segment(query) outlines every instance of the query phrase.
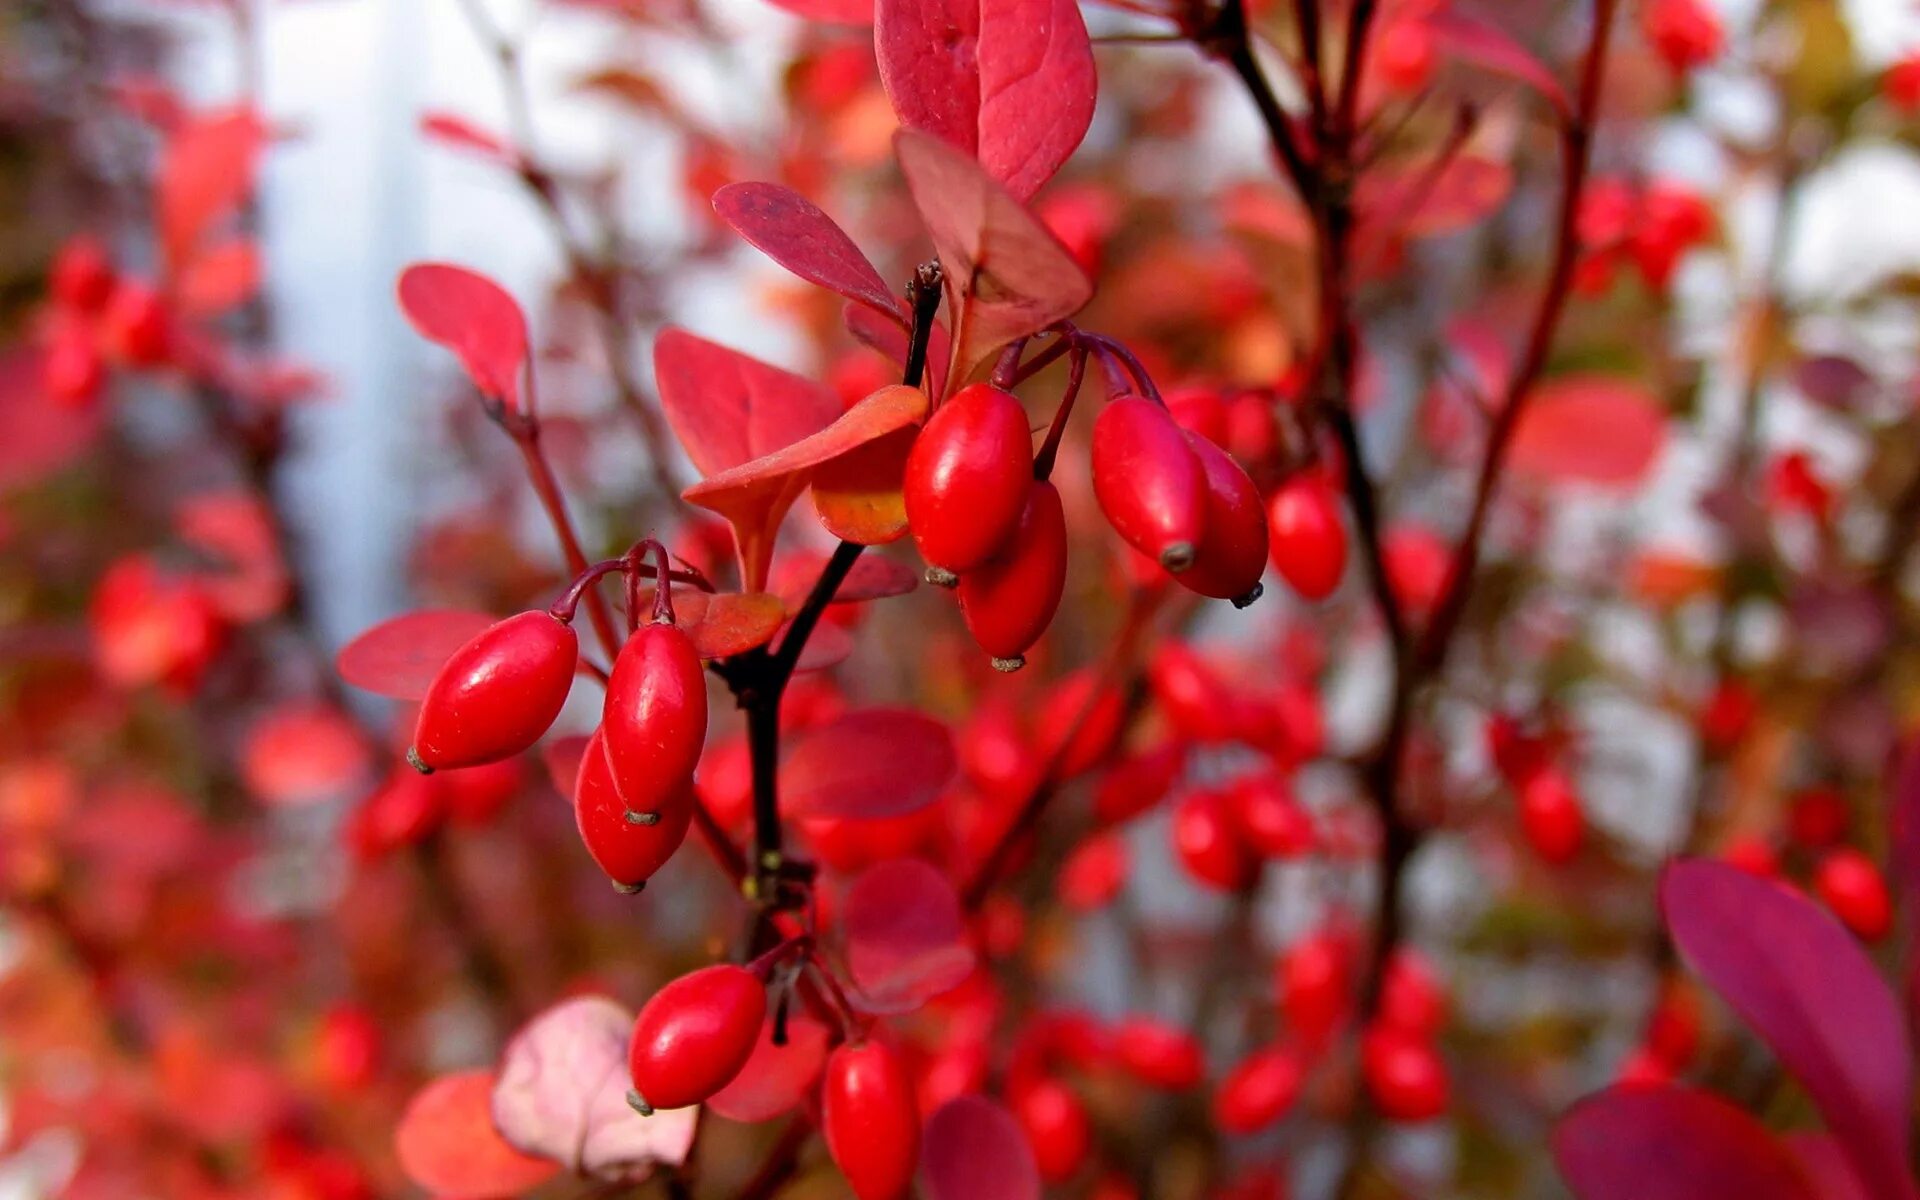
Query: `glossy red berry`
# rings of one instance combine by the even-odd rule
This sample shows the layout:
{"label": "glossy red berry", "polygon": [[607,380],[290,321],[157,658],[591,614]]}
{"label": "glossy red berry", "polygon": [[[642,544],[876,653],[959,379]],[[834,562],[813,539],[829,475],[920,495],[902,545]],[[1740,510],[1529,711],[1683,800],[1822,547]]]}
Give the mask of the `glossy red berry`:
{"label": "glossy red berry", "polygon": [[1285,1115],[1299,1096],[1305,1075],[1304,1066],[1296,1052],[1287,1047],[1273,1046],[1254,1051],[1237,1064],[1221,1082],[1214,1096],[1212,1110],[1217,1124],[1229,1134],[1251,1134],[1267,1127]]}
{"label": "glossy red berry", "polygon": [[1182,572],[1194,562],[1204,536],[1208,489],[1205,469],[1176,422],[1162,406],[1134,395],[1110,400],[1094,424],[1091,449],[1092,477],[1096,499],[1105,517],[1124,541],[1171,572]]}
{"label": "glossy red berry", "polygon": [[1720,858],[1728,864],[1760,878],[1777,878],[1781,872],[1779,858],[1775,848],[1763,838],[1751,834],[1735,836],[1721,849]]}
{"label": "glossy red berry", "polygon": [[1803,789],[1792,798],[1787,827],[1793,840],[1803,847],[1816,850],[1836,845],[1845,839],[1851,817],[1845,796],[1836,788],[1829,786],[1817,786]]}
{"label": "glossy red berry", "polygon": [[1389,90],[1404,95],[1419,93],[1431,82],[1438,63],[1438,55],[1433,31],[1424,20],[1409,17],[1388,21],[1379,31],[1372,52],[1372,61],[1381,81]]}
{"label": "glossy red berry", "polygon": [[919,1120],[912,1083],[898,1057],[877,1040],[843,1044],[834,1050],[826,1063],[821,1092],[821,1124],[830,1155],[846,1179],[857,1200],[901,1200],[909,1194],[918,1157]]}
{"label": "glossy red berry", "polygon": [[1224,442],[1228,434],[1227,405],[1217,390],[1206,387],[1187,387],[1164,393],[1163,397],[1168,411],[1178,425],[1184,429],[1216,444]]}
{"label": "glossy red berry", "polygon": [[373,1080],[380,1066],[383,1040],[379,1024],[366,1008],[351,1004],[339,1004],[330,1008],[323,1014],[315,1032],[313,1049],[316,1075],[325,1087],[350,1092],[364,1087]]}
{"label": "glossy red berry", "polygon": [[1190,876],[1204,886],[1227,892],[1248,888],[1258,877],[1259,861],[1254,857],[1227,799],[1218,792],[1203,789],[1189,794],[1176,809],[1172,829],[1176,854]]}
{"label": "glossy red berry", "polygon": [[1113,1048],[1119,1063],[1124,1069],[1148,1086],[1169,1091],[1185,1090],[1199,1083],[1204,1073],[1204,1058],[1200,1044],[1192,1035],[1174,1026],[1148,1018],[1134,1018],[1122,1022],[1113,1029]]}
{"label": "glossy red berry", "polygon": [[1649,0],[1641,8],[1642,31],[1649,44],[1673,72],[1681,73],[1710,62],[1720,55],[1724,42],[1724,34],[1719,19],[1704,0]]}
{"label": "glossy red berry", "polygon": [[930,565],[956,574],[972,570],[994,557],[1021,522],[1028,503],[1033,471],[1032,437],[1027,415],[1017,398],[988,384],[975,384],[954,395],[933,414],[914,441],[905,466],[903,496],[910,529],[921,554]]}
{"label": "glossy red berry", "polygon": [[1330,1036],[1345,1015],[1349,1004],[1350,956],[1345,941],[1328,931],[1307,936],[1287,948],[1278,962],[1275,977],[1281,1010],[1289,1029],[1303,1042],[1316,1045]]}
{"label": "glossy red berry", "polygon": [[654,1110],[680,1108],[702,1103],[732,1081],[752,1054],[762,1031],[767,1002],[765,986],[757,976],[740,966],[717,963],[670,981],[642,1007],[636,1020],[630,1045],[629,1066],[637,1106],[647,1115]]}
{"label": "glossy red berry", "polygon": [[1578,853],[1584,839],[1585,818],[1577,795],[1564,773],[1556,767],[1548,766],[1534,771],[1522,782],[1518,802],[1522,829],[1528,842],[1543,860],[1556,865],[1568,862]]}
{"label": "glossy red berry", "polygon": [[548,730],[564,705],[578,665],[578,639],[572,628],[542,610],[519,613],[487,628],[456,650],[440,669],[422,702],[408,759],[421,771],[473,766],[505,758],[528,749]]}
{"label": "glossy red berry", "polygon": [[1881,81],[1880,90],[1887,103],[1905,116],[1920,112],[1920,55],[1910,54],[1888,67]]}
{"label": "glossy red berry", "polygon": [[574,789],[575,824],[590,855],[620,890],[637,891],[683,844],[691,822],[694,801],[690,784],[656,802],[653,808],[642,813],[629,808],[617,793],[604,748],[603,731],[595,730],[584,751]]}
{"label": "glossy red berry", "polygon": [[1168,640],[1155,647],[1148,664],[1147,677],[1154,700],[1173,728],[1184,737],[1202,743],[1220,741],[1227,731],[1223,716],[1228,710],[1227,689],[1212,666],[1186,643]]}
{"label": "glossy red berry", "polygon": [[1024,654],[1049,627],[1064,591],[1068,548],[1066,523],[1059,494],[1051,483],[1033,480],[1028,488],[1028,501],[1016,527],[990,560],[960,575],[956,594],[969,632],[1000,670],[1013,670],[1024,664]]}
{"label": "glossy red berry", "polygon": [[98,396],[106,377],[104,359],[86,329],[77,325],[64,327],[55,332],[47,344],[41,363],[41,383],[49,399],[60,405],[76,408],[86,407]]}
{"label": "glossy red berry", "polygon": [[1403,948],[1392,955],[1384,969],[1376,1019],[1380,1025],[1428,1040],[1438,1034],[1445,1022],[1447,1002],[1446,993],[1431,968],[1417,952]]}
{"label": "glossy red berry", "polygon": [[1025,1133],[1042,1176],[1048,1183],[1061,1184],[1074,1177],[1087,1160],[1091,1145],[1091,1122],[1079,1097],[1063,1084],[1051,1078],[1044,1078],[1017,1089],[1011,1097],[1013,1114]]}
{"label": "glossy red berry", "polygon": [[1373,1029],[1363,1038],[1362,1069],[1368,1091],[1380,1113],[1395,1121],[1425,1121],[1445,1113],[1451,1091],[1445,1066],[1432,1042],[1391,1029]]}
{"label": "glossy red berry", "polygon": [[1878,867],[1867,855],[1849,846],[1830,851],[1819,863],[1813,876],[1813,889],[1824,904],[1859,937],[1867,941],[1879,941],[1891,930],[1893,911],[1888,888]]}
{"label": "glossy red berry", "polygon": [[708,720],[708,704],[702,664],[688,635],[672,623],[658,622],[643,625],[631,634],[617,656],[607,685],[601,730],[615,787],[628,808],[637,813],[652,812],[684,792],[692,780],[704,744]]}
{"label": "glossy red berry", "polygon": [[101,317],[104,343],[122,361],[134,366],[155,366],[166,359],[171,344],[170,319],[164,303],[157,293],[144,284],[122,280],[114,290]]}
{"label": "glossy red berry", "polygon": [[1231,600],[1240,608],[1257,598],[1269,551],[1267,515],[1259,493],[1248,474],[1223,450],[1205,438],[1189,433],[1186,440],[1203,467],[1207,488],[1204,530],[1191,566],[1174,577],[1185,587],[1203,596]]}
{"label": "glossy red berry", "polygon": [[1298,595],[1310,601],[1323,600],[1337,588],[1347,568],[1348,536],[1332,486],[1321,472],[1298,472],[1275,490],[1268,503],[1271,563]]}
{"label": "glossy red berry", "polygon": [[1658,999],[1648,1019],[1645,1038],[1645,1049],[1671,1069],[1677,1070],[1690,1064],[1700,1048],[1702,1019],[1698,997],[1682,983],[1670,981],[1662,986]]}
{"label": "glossy red berry", "polygon": [[1271,771],[1239,780],[1229,793],[1237,826],[1252,852],[1268,859],[1294,859],[1312,851],[1317,839],[1313,819],[1297,801],[1283,778]]}
{"label": "glossy red berry", "polygon": [[1126,841],[1116,832],[1109,831],[1094,834],[1083,841],[1070,852],[1062,863],[1057,877],[1056,890],[1063,904],[1078,911],[1090,911],[1102,908],[1112,901],[1126,882],[1130,866],[1130,857]]}
{"label": "glossy red berry", "polygon": [[107,301],[114,290],[115,276],[112,264],[103,246],[94,238],[81,236],[70,239],[62,245],[49,270],[49,292],[56,303],[77,313],[90,314],[98,311]]}

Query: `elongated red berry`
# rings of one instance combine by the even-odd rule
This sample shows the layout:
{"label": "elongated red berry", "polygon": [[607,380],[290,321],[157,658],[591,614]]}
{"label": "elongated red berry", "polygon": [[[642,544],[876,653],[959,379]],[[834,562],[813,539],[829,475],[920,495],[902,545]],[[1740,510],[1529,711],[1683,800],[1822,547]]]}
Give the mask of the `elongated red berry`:
{"label": "elongated red berry", "polygon": [[1283,953],[1276,967],[1275,981],[1282,1012],[1295,1037],[1310,1044],[1325,1040],[1341,1022],[1349,1005],[1351,957],[1347,943],[1333,932],[1322,931],[1298,940]]}
{"label": "elongated red berry", "polygon": [[1207,488],[1204,532],[1191,566],[1175,577],[1182,585],[1199,594],[1232,601],[1240,608],[1257,599],[1269,552],[1267,513],[1252,479],[1229,454],[1205,438],[1189,432],[1186,439],[1203,468]]}
{"label": "elongated red berry", "polygon": [[473,766],[505,758],[526,750],[548,730],[566,701],[578,664],[578,639],[572,628],[542,610],[519,613],[487,628],[456,650],[441,668],[421,704],[409,760],[422,771]]}
{"label": "elongated red berry", "polygon": [[1114,1053],[1121,1067],[1148,1086],[1167,1091],[1185,1090],[1198,1084],[1205,1073],[1204,1050],[1194,1036],[1176,1026],[1150,1018],[1131,1018],[1113,1028]]}
{"label": "elongated red berry", "polygon": [[1213,1100],[1213,1111],[1217,1124],[1228,1133],[1249,1134],[1265,1128],[1281,1118],[1294,1103],[1300,1092],[1305,1074],[1303,1063],[1296,1052],[1284,1046],[1272,1046],[1252,1052],[1232,1069],[1219,1085]]}
{"label": "elongated red berry", "polygon": [[617,793],[605,753],[602,731],[596,730],[584,750],[574,792],[575,824],[591,857],[621,890],[636,891],[685,843],[695,803],[690,783],[643,813],[630,809]]}
{"label": "elongated red berry", "polygon": [[672,624],[658,622],[643,625],[630,636],[618,654],[607,685],[601,730],[614,785],[628,808],[638,813],[653,811],[684,791],[691,781],[704,744],[708,719],[708,704],[701,662],[688,634]]}
{"label": "elongated red berry", "polygon": [[1230,892],[1247,888],[1258,876],[1259,864],[1235,818],[1229,801],[1218,792],[1203,790],[1189,794],[1176,809],[1172,827],[1176,852],[1182,864],[1193,878],[1204,886]]}
{"label": "elongated red berry", "polygon": [[1236,825],[1252,853],[1271,859],[1294,859],[1311,851],[1318,840],[1312,816],[1297,801],[1284,779],[1275,773],[1268,772],[1242,779],[1230,791]]}
{"label": "elongated red berry", "polygon": [[636,1020],[630,1045],[630,1073],[638,1109],[648,1116],[653,1110],[680,1108],[702,1103],[731,1082],[751,1056],[762,1030],[767,1001],[763,981],[743,967],[719,963],[690,973],[668,983],[642,1007]]}
{"label": "elongated red berry", "polygon": [[50,267],[48,277],[49,291],[56,303],[80,313],[96,313],[111,296],[116,281],[113,266],[101,242],[89,236],[79,236],[70,239],[61,246]]}
{"label": "elongated red berry", "polygon": [[1843,847],[1829,852],[1819,863],[1813,876],[1813,889],[1822,902],[1859,937],[1869,942],[1883,939],[1892,928],[1893,907],[1884,878],[1873,860],[1856,848]]}
{"label": "elongated red berry", "polygon": [[1345,573],[1349,540],[1331,484],[1319,472],[1301,472],[1288,479],[1271,496],[1268,507],[1270,554],[1273,565],[1296,593],[1306,600],[1322,600],[1336,589]]}
{"label": "elongated red berry", "polygon": [[1043,1078],[1017,1089],[1010,1098],[1013,1112],[1033,1150],[1042,1178],[1050,1183],[1061,1184],[1074,1177],[1087,1160],[1091,1145],[1091,1123],[1083,1103],[1067,1086],[1051,1078]]}
{"label": "elongated red berry", "polygon": [[1522,829],[1529,843],[1544,860],[1557,865],[1572,860],[1583,842],[1585,821],[1578,797],[1566,775],[1556,767],[1549,766],[1533,771],[1520,786],[1519,806]]}
{"label": "elongated red berry", "polygon": [[1429,1040],[1387,1028],[1374,1028],[1362,1040],[1362,1072],[1375,1105],[1384,1116],[1397,1121],[1424,1121],[1441,1115],[1448,1106],[1450,1091],[1448,1074],[1436,1048]]}
{"label": "elongated red berry", "polygon": [[1014,395],[985,383],[964,388],[936,411],[914,441],[906,462],[903,495],[908,522],[920,554],[930,565],[955,574],[973,570],[995,555],[1021,522],[1033,472],[1032,435],[1025,410]]}
{"label": "elongated red berry", "polygon": [[1104,515],[1123,540],[1170,571],[1182,572],[1193,564],[1204,536],[1208,500],[1206,471],[1181,429],[1163,407],[1134,395],[1110,400],[1095,422],[1091,450],[1092,478],[1096,499]]}
{"label": "elongated red berry", "polygon": [[1024,654],[1047,629],[1059,605],[1065,583],[1068,545],[1064,513],[1058,492],[1050,482],[1031,481],[1026,507],[1016,528],[991,560],[960,576],[956,595],[970,634],[1001,670],[1014,670],[1024,664]]}
{"label": "elongated red berry", "polygon": [[901,1200],[909,1194],[918,1157],[919,1121],[912,1083],[896,1054],[878,1041],[841,1044],[827,1060],[821,1092],[821,1124],[830,1154],[858,1200]]}

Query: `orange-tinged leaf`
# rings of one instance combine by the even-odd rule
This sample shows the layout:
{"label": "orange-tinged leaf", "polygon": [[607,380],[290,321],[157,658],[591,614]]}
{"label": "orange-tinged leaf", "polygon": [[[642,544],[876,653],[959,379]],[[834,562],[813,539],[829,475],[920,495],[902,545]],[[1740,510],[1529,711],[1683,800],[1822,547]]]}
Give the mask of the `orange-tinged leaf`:
{"label": "orange-tinged leaf", "polygon": [[236,238],[198,253],[180,274],[174,284],[175,294],[181,304],[188,312],[205,317],[215,316],[250,300],[258,290],[261,277],[261,265],[257,247],[251,240]]}
{"label": "orange-tinged leaf", "polygon": [[976,162],[934,135],[904,128],[895,135],[895,148],[908,188],[933,240],[945,274],[954,346],[948,384],[958,386],[986,358],[1016,338],[1035,333],[1077,312],[1091,297],[1092,285],[1069,251],[1001,185],[987,175]]}
{"label": "orange-tinged leaf", "polygon": [[823,526],[838,538],[865,545],[877,545],[895,541],[908,532],[903,491],[905,461],[918,432],[916,427],[896,431],[822,465],[814,472],[812,486],[814,505]]}
{"label": "orange-tinged leaf", "polygon": [[157,218],[163,258],[169,272],[177,271],[190,260],[204,235],[218,222],[235,212],[252,190],[256,163],[266,139],[266,128],[255,113],[242,107],[195,114],[172,132],[163,151],[156,179]]}
{"label": "orange-tinged leaf", "polygon": [[525,318],[516,300],[495,282],[470,269],[443,263],[416,263],[403,270],[397,288],[399,304],[418,334],[456,354],[478,390],[510,409],[519,409],[520,372],[528,357],[528,336]]}
{"label": "orange-tinged leaf", "polygon": [[[779,597],[765,592],[708,594],[683,585],[671,591],[676,623],[688,636],[702,659],[724,658],[766,644],[787,620],[786,607]],[[640,591],[641,612],[649,612],[654,589],[645,588]]]}
{"label": "orange-tinged leaf", "polygon": [[1666,442],[1666,413],[1644,386],[1632,380],[1599,374],[1582,374],[1549,381],[1533,390],[1517,425],[1509,452],[1511,469],[1540,481],[1575,482],[1616,489],[1629,488],[1644,479]]}
{"label": "orange-tinged leaf", "polygon": [[441,1200],[481,1200],[517,1196],[541,1185],[560,1171],[558,1163],[525,1155],[508,1144],[495,1129],[491,1113],[494,1076],[489,1070],[476,1070],[437,1078],[412,1097],[395,1131],[395,1150],[403,1170],[412,1181]]}

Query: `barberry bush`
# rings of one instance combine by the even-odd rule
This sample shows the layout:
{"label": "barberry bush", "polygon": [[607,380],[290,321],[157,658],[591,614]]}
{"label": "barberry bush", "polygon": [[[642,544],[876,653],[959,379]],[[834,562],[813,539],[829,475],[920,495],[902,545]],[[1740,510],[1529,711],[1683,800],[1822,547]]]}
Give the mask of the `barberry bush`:
{"label": "barberry bush", "polygon": [[[1920,515],[1914,280],[1892,244],[1821,270],[1900,197],[1856,156],[1907,155],[1920,113],[1920,64],[1863,34],[1876,19],[1815,0],[1089,0],[777,0],[778,8],[536,0],[540,24],[460,0],[461,34],[484,49],[506,125],[439,108],[392,118],[519,196],[559,275],[516,296],[471,256],[406,266],[383,320],[434,348],[424,428],[393,430],[457,487],[422,496],[406,580],[417,602],[336,645],[319,617],[333,583],[301,538],[331,516],[283,487],[311,406],[348,402],[276,339],[260,174],[306,119],[263,102],[258,0],[214,5],[240,90],[210,105],[163,82],[179,29],[125,4],[30,9],[5,31],[21,227],[0,376],[0,1097],[1,1176],[32,1197],[340,1200],[379,1196],[1038,1200],[1512,1197],[1914,1200],[1913,950],[1920,852],[1913,543]],[[530,50],[559,26],[596,47],[573,92],[674,149],[671,165],[555,158]],[[722,114],[685,73],[743,94],[771,58],[767,93]]]}

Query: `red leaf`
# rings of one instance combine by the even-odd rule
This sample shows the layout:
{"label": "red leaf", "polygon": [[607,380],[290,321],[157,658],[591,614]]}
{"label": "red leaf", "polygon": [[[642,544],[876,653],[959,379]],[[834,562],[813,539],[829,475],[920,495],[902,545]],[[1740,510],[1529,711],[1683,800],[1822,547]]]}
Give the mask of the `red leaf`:
{"label": "red leaf", "polygon": [[37,347],[23,345],[0,348],[0,491],[31,486],[83,455],[101,429],[107,404],[78,406],[53,402],[43,391],[44,355]]}
{"label": "red leaf", "polygon": [[654,352],[656,380],[665,414],[691,461],[703,476],[712,476],[770,454],[823,429],[842,413],[843,407],[829,388],[675,328],[667,328],[657,339]]}
{"label": "red leaf", "polygon": [[412,1097],[395,1131],[395,1151],[408,1178],[441,1200],[481,1200],[518,1195],[541,1185],[560,1171],[557,1163],[527,1156],[507,1144],[493,1125],[490,1109],[494,1078],[490,1071],[480,1070],[440,1077]]}
{"label": "red leaf", "polygon": [[798,1108],[812,1089],[823,1068],[830,1038],[825,1024],[795,1012],[787,1022],[788,1041],[783,1047],[773,1044],[774,1019],[769,1015],[751,1057],[732,1081],[707,1101],[706,1107],[721,1117],[744,1123],[766,1121]]}
{"label": "red leaf", "polygon": [[399,700],[421,700],[441,667],[458,648],[498,619],[490,615],[454,610],[424,610],[395,617],[366,630],[341,649],[336,657],[336,667],[343,679],[354,686]]}
{"label": "red leaf", "polygon": [[249,240],[236,238],[196,254],[173,284],[174,292],[182,307],[192,314],[203,317],[215,316],[250,300],[260,288],[261,268],[257,246]]}
{"label": "red leaf", "polygon": [[237,489],[204,493],[184,499],[175,515],[176,534],[207,560],[197,579],[217,608],[230,620],[242,622],[258,620],[277,612],[287,600],[290,582],[271,510],[259,496],[249,491]]}
{"label": "red leaf", "polygon": [[1489,217],[1503,205],[1513,189],[1514,173],[1510,165],[1466,152],[1437,167],[1429,161],[1368,172],[1362,176],[1356,201],[1367,235],[1426,238],[1459,232]]}
{"label": "red leaf", "polygon": [[845,894],[841,919],[849,971],[863,1008],[876,1013],[908,1013],[962,983],[972,973],[976,959],[967,937],[964,915],[953,887],[941,872],[917,858],[897,858],[870,868],[855,881]]}
{"label": "red leaf", "polygon": [[[858,340],[904,367],[909,345],[909,336],[906,329],[862,304],[848,304],[843,311],[843,320],[849,332]],[[931,327],[927,351],[926,372],[927,389],[930,395],[944,395],[947,369],[952,352],[952,343],[944,325],[936,320]]]}
{"label": "red leaf", "polygon": [[[708,594],[689,587],[676,587],[672,593],[676,622],[689,636],[699,657],[706,659],[725,658],[766,644],[787,620],[786,607],[779,597],[764,592]],[[653,588],[641,589],[640,600],[643,614],[652,603]]]}
{"label": "red leaf", "polygon": [[343,714],[328,705],[288,703],[263,718],[248,731],[242,755],[242,776],[255,798],[270,806],[296,806],[314,803],[335,796],[356,782],[369,766],[368,751],[356,727]]}
{"label": "red leaf", "polygon": [[1784,1139],[1814,1187],[1815,1194],[1822,1200],[1871,1200],[1872,1194],[1857,1178],[1844,1150],[1831,1135],[1816,1133],[1788,1133]]}
{"label": "red leaf", "polygon": [[881,80],[903,126],[932,134],[972,156],[1019,200],[1028,199],[1049,180],[1084,138],[1092,117],[1097,87],[1091,43],[1075,0],[878,0],[875,11],[875,45]]}
{"label": "red leaf", "polygon": [[1752,1117],[1707,1092],[1675,1087],[1612,1087],[1582,1101],[1556,1125],[1551,1141],[1558,1168],[1579,1200],[1700,1200],[1704,1197],[1738,1197],[1742,1200],[1819,1200],[1786,1147]]}
{"label": "red leaf", "polygon": [[[830,603],[852,603],[909,594],[919,586],[920,576],[910,568],[896,560],[868,553],[856,561],[835,592]],[[774,572],[773,590],[790,610],[797,610],[807,597],[827,562],[827,555],[797,551],[784,554]]]}
{"label": "red leaf", "polygon": [[266,139],[266,128],[250,109],[229,109],[193,115],[171,133],[164,148],[156,179],[157,221],[163,257],[169,273],[177,271],[193,257],[201,240],[211,227],[234,212],[251,192],[258,155]]}
{"label": "red leaf", "polygon": [[874,19],[873,0],[768,0],[774,5],[803,18],[817,21],[853,25],[871,25]]}
{"label": "red leaf", "polygon": [[720,217],[746,240],[795,275],[869,307],[895,321],[904,322],[903,307],[878,272],[849,236],[824,212],[794,190],[775,183],[751,182],[727,185],[713,195],[713,206]]}
{"label": "red leaf", "polygon": [[918,432],[918,427],[908,427],[879,438],[817,467],[811,477],[813,505],[823,527],[837,538],[865,545],[882,545],[899,539],[909,530],[904,501],[904,466]]}
{"label": "red leaf", "polygon": [[1912,1066],[1908,1038],[1894,998],[1853,936],[1832,916],[1794,891],[1717,861],[1681,860],[1667,866],[1660,883],[1660,904],[1672,936],[1683,957],[1759,1035],[1804,1088],[1865,1181],[1881,1181],[1876,1196],[1905,1198],[1914,1194],[1908,1178],[1908,1114],[1912,1097]]}
{"label": "red leaf", "polygon": [[456,354],[478,391],[515,411],[520,405],[519,376],[528,356],[528,327],[517,302],[495,282],[469,269],[447,264],[419,263],[404,269],[398,283],[398,300],[410,323],[420,335]]}
{"label": "red leaf", "polygon": [[1443,8],[1425,18],[1426,26],[1434,37],[1440,54],[1473,64],[1484,70],[1509,77],[1535,89],[1564,116],[1570,113],[1570,105],[1560,81],[1536,58],[1500,27],[1474,15],[1454,9]]}
{"label": "red leaf", "polygon": [[833,623],[823,623],[816,626],[796,661],[795,672],[800,673],[824,670],[837,665],[849,657],[854,647],[852,635],[845,628]]}
{"label": "red leaf", "polygon": [[1623,490],[1644,480],[1666,442],[1666,413],[1644,387],[1632,381],[1605,375],[1577,375],[1554,380],[1535,388],[1527,398],[1510,445],[1510,464],[1515,471],[1543,482],[1574,482]]}
{"label": "red leaf", "polygon": [[800,735],[785,756],[779,775],[784,809],[793,816],[868,819],[898,816],[921,809],[936,800],[953,775],[957,763],[951,733],[943,723],[909,708],[875,708],[850,712]]}
{"label": "red leaf", "polygon": [[1091,297],[1092,284],[1063,245],[1007,191],[981,171],[978,165],[935,137],[909,129],[897,132],[894,145],[910,191],[934,243],[944,270],[955,344],[948,380],[965,380],[979,363],[1012,340],[1038,331],[1077,312]]}
{"label": "red leaf", "polygon": [[963,1095],[946,1102],[928,1118],[924,1127],[920,1167],[929,1200],[1041,1200],[1041,1181],[1032,1148],[1016,1120],[998,1104],[980,1095]]}
{"label": "red leaf", "polygon": [[920,421],[926,416],[927,396],[918,389],[895,385],[881,389],[847,410],[823,429],[761,457],[715,473],[683,492],[686,500],[720,514],[733,526],[748,589],[763,589],[776,533],[789,507],[810,482],[813,469]]}
{"label": "red leaf", "polygon": [[516,166],[519,157],[501,138],[460,116],[436,110],[421,114],[419,126],[422,134],[429,139],[452,148],[476,154],[504,166]]}

